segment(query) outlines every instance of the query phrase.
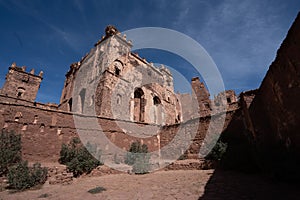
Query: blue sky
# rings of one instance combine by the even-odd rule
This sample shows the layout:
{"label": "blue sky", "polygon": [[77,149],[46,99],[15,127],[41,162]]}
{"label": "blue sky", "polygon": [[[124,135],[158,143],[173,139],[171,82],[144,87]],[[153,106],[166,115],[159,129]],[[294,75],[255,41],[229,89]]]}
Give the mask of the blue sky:
{"label": "blue sky", "polygon": [[[226,89],[233,89],[238,93],[242,91],[257,88],[262,80],[269,66],[275,57],[276,52],[300,9],[300,0],[294,0],[196,0],[135,0],[130,1],[118,0],[99,0],[50,1],[42,0],[18,1],[0,0],[0,85],[3,84],[8,67],[15,61],[19,66],[26,65],[28,70],[33,68],[44,71],[44,78],[36,101],[59,103],[60,94],[64,83],[65,74],[71,63],[79,61],[103,35],[105,27],[109,24],[113,24],[121,31],[141,27],[162,27],[176,30],[189,36],[201,44],[211,56],[217,65],[225,84]],[[166,52],[154,50],[143,50],[138,53],[153,63],[163,63],[176,69],[188,79],[199,74],[190,68],[189,63],[179,57]],[[176,90],[185,91],[180,86],[180,82],[176,82]]]}

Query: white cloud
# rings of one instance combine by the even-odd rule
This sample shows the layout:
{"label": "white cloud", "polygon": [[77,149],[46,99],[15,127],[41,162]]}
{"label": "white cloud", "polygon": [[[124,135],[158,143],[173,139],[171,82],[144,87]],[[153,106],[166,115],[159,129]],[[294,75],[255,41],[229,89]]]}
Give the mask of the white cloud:
{"label": "white cloud", "polygon": [[211,4],[204,4],[206,9],[201,9],[197,3],[192,1],[188,5],[186,1],[180,5],[181,11],[175,25],[180,28],[203,45],[212,56],[220,69],[224,78],[228,82],[224,83],[229,87],[236,88],[242,85],[248,85],[249,88],[260,84],[254,81],[250,83],[248,77],[257,76],[262,79],[269,65],[274,58],[277,49],[282,41],[283,37],[287,30],[283,29],[281,22],[282,12],[284,8],[280,5],[267,3],[257,0],[248,0],[244,1],[232,0],[226,0],[217,5]]}

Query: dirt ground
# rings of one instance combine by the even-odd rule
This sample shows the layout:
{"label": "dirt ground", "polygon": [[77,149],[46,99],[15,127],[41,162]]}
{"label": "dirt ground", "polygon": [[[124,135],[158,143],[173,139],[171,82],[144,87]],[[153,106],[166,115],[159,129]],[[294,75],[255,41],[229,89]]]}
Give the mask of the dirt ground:
{"label": "dirt ground", "polygon": [[[107,175],[99,177],[86,177],[75,179],[71,185],[49,185],[47,182],[40,190],[30,190],[18,193],[11,194],[6,191],[0,193],[0,200],[29,200],[38,199],[57,200],[61,199],[63,200],[72,199],[76,200],[89,199],[102,199],[128,199],[132,200],[137,199],[198,199],[204,191],[204,187],[213,172],[212,170],[207,170],[203,171],[197,170],[190,170],[186,171],[180,170],[174,171],[159,171],[154,173],[143,175],[135,175],[123,174]],[[103,187],[107,190],[97,194],[91,194],[87,191],[98,186]],[[48,196],[43,198],[41,195]]]}
{"label": "dirt ground", "polygon": [[[0,200],[32,200],[37,199],[54,200],[66,200],[71,199],[77,200],[81,199],[91,200],[95,199],[100,200],[114,200],[118,199],[123,200],[145,200],[149,199],[166,200],[176,200],[183,199],[188,200],[192,199],[207,200],[270,200],[284,199],[293,200],[299,199],[300,194],[299,185],[293,185],[275,181],[268,178],[256,175],[246,174],[237,172],[217,170],[172,170],[168,171],[159,171],[154,173],[143,175],[118,174],[93,177],[85,177],[74,179],[73,183],[69,185],[50,185],[47,183],[40,189],[26,191],[12,194],[7,191],[0,192]],[[91,194],[87,191],[96,187],[102,187],[107,190],[97,194]]]}

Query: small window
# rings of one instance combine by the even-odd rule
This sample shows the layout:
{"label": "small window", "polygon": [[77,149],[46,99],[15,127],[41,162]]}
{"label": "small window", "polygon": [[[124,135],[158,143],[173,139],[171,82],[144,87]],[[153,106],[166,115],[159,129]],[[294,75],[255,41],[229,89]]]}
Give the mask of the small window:
{"label": "small window", "polygon": [[231,100],[228,96],[227,101],[229,103],[231,103]]}
{"label": "small window", "polygon": [[40,131],[42,134],[45,130],[45,124],[42,123],[40,126]]}
{"label": "small window", "polygon": [[17,123],[22,117],[22,113],[21,112],[17,112],[14,119]]}
{"label": "small window", "polygon": [[116,101],[119,106],[121,104],[121,100],[122,98],[120,94],[117,94],[117,101]]}
{"label": "small window", "polygon": [[26,131],[28,126],[28,124],[26,122],[24,125],[23,123],[22,131]]}
{"label": "small window", "polygon": [[17,97],[20,98],[24,96],[25,90],[24,88],[20,87],[17,89]]}
{"label": "small window", "polygon": [[80,99],[80,103],[81,107],[80,106],[81,112],[82,114],[84,110],[85,99],[86,95],[86,90],[84,87],[79,94]]}
{"label": "small window", "polygon": [[62,128],[60,127],[58,127],[57,131],[57,135],[61,135],[62,133]]}
{"label": "small window", "polygon": [[68,102],[69,111],[71,112],[72,110],[72,98],[70,98]]}
{"label": "small window", "polygon": [[153,99],[153,104],[156,105],[161,104],[161,102],[159,98],[160,97],[155,96]]}
{"label": "small window", "polygon": [[89,106],[93,106],[94,104],[94,95],[91,96],[93,97],[91,97]]}
{"label": "small window", "polygon": [[123,63],[121,61],[117,60],[115,60],[113,66],[114,64],[114,72],[116,76],[119,76],[121,73],[121,69],[123,69]]}
{"label": "small window", "polygon": [[63,99],[65,99],[67,94],[65,91],[64,94]]}
{"label": "small window", "polygon": [[209,103],[204,103],[204,105],[206,109],[210,109],[210,107]]}
{"label": "small window", "polygon": [[117,67],[115,67],[115,75],[118,76],[120,75],[121,70]]}
{"label": "small window", "polygon": [[38,120],[38,115],[35,115],[34,118],[33,124],[37,124]]}

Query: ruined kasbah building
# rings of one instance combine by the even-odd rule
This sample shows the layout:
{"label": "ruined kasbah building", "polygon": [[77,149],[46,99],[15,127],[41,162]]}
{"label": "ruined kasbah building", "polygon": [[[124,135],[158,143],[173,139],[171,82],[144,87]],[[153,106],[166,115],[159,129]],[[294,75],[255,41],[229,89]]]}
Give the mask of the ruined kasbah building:
{"label": "ruined kasbah building", "polygon": [[[217,96],[212,100],[209,93],[198,77],[193,78],[191,83],[193,94],[175,94],[173,86],[173,78],[169,69],[163,66],[155,66],[131,51],[132,43],[113,26],[108,26],[105,31],[105,35],[95,45],[79,62],[73,63],[67,73],[59,105],[52,103],[46,104],[34,101],[43,79],[43,72],[36,73],[32,70],[28,72],[25,67],[20,67],[13,63],[9,68],[4,85],[0,92],[0,127],[7,130],[13,130],[22,135],[23,157],[29,161],[50,162],[57,162],[62,143],[67,143],[72,138],[78,136],[78,131],[90,129],[92,137],[87,140],[91,142],[96,141],[105,141],[101,146],[103,151],[110,150],[104,137],[121,149],[128,150],[132,142],[139,141],[147,145],[150,151],[154,151],[164,147],[174,138],[179,130],[191,141],[188,149],[180,148],[175,150],[180,151],[178,155],[185,153],[190,157],[198,157],[199,150],[204,141],[212,116],[217,120],[220,113],[212,111],[225,105],[225,120],[224,129],[230,120],[233,114],[239,107],[234,91],[227,91]],[[101,125],[101,129],[85,122],[86,118],[95,120]],[[76,123],[76,117],[83,119],[83,123]],[[143,130],[145,126],[150,127],[149,131]],[[99,130],[105,135],[98,135]]]}

